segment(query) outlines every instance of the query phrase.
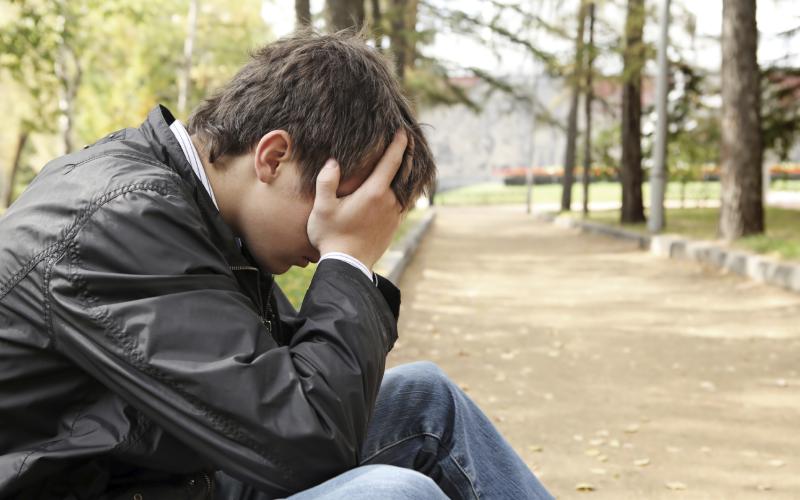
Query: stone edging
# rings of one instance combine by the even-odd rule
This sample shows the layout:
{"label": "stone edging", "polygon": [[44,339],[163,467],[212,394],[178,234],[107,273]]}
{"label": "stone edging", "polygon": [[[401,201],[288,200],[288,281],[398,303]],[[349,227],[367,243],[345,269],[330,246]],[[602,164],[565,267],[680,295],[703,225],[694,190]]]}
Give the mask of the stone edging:
{"label": "stone edging", "polygon": [[375,271],[397,285],[403,273],[417,249],[423,237],[426,233],[434,219],[436,214],[435,209],[430,209],[414,227],[410,229],[400,242],[392,246],[379,260],[375,266]]}
{"label": "stone edging", "polygon": [[637,242],[638,246],[654,255],[679,260],[688,260],[700,263],[714,268],[731,272],[758,282],[780,287],[795,292],[800,292],[800,264],[785,262],[771,257],[731,248],[721,243],[708,240],[694,240],[679,235],[669,234],[650,236],[596,222],[586,221],[563,215],[541,214],[539,218],[561,227],[578,229],[584,232],[604,235]]}

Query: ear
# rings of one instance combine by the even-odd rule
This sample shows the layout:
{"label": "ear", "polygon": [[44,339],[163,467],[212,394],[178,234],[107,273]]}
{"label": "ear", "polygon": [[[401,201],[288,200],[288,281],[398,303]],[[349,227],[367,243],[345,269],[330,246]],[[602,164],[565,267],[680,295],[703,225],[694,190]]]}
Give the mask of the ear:
{"label": "ear", "polygon": [[282,163],[288,161],[291,157],[292,149],[291,139],[290,135],[285,130],[275,130],[269,132],[262,137],[257,144],[254,151],[254,167],[256,176],[261,182],[268,183],[272,183],[277,177],[280,172],[279,168]]}

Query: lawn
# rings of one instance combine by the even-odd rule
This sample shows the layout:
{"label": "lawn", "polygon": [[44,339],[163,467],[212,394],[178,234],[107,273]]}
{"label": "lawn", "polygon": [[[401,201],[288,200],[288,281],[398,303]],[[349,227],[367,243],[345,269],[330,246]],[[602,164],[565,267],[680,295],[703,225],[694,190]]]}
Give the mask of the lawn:
{"label": "lawn", "polygon": [[[299,309],[306,291],[310,283],[316,268],[316,264],[309,264],[306,268],[293,267],[287,272],[281,275],[275,277],[278,284],[287,296],[295,308]],[[410,212],[403,221],[393,237],[393,245],[400,241],[417,222],[425,215],[426,211],[424,210],[415,209]]]}
{"label": "lawn", "polygon": [[[527,190],[526,186],[507,186],[498,182],[487,182],[455,189],[437,194],[436,199],[437,204],[446,205],[520,204],[525,203]],[[719,200],[720,192],[719,182],[709,181],[707,182],[688,182],[683,189],[683,199],[688,200]],[[595,202],[618,202],[621,198],[621,188],[619,182],[595,182],[590,185],[589,199]],[[533,204],[551,204],[560,203],[562,189],[560,184],[543,184],[533,186]],[[772,190],[800,191],[800,181],[789,181],[777,180],[772,183]],[[666,199],[678,200],[682,198],[682,187],[680,183],[674,182],[668,184]],[[576,183],[573,187],[572,200],[575,207],[582,202],[582,186]],[[650,193],[649,183],[644,183],[642,187],[645,203],[649,203]]]}
{"label": "lawn", "polygon": [[[739,248],[784,259],[800,260],[800,211],[773,207],[766,207],[767,232],[763,235],[746,237],[736,241],[734,245]],[[691,208],[666,210],[666,233],[675,233],[698,239],[718,239],[718,231],[719,209],[713,208]],[[619,225],[619,211],[598,211],[590,214],[590,219],[608,224]],[[627,229],[643,233],[648,232],[645,224],[625,225]]]}

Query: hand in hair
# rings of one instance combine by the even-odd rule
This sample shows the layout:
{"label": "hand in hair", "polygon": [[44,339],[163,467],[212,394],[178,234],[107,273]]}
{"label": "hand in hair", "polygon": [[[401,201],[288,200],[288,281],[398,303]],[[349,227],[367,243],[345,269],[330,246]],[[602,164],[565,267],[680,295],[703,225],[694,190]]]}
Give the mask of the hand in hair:
{"label": "hand in hair", "polygon": [[317,176],[314,205],[308,221],[307,230],[309,239],[321,255],[331,252],[342,252],[355,257],[371,269],[388,247],[404,212],[391,187],[391,183],[402,162],[407,143],[406,133],[400,130],[370,175],[359,188],[347,196],[337,197],[337,190],[340,180],[340,170],[337,162],[331,158]]}

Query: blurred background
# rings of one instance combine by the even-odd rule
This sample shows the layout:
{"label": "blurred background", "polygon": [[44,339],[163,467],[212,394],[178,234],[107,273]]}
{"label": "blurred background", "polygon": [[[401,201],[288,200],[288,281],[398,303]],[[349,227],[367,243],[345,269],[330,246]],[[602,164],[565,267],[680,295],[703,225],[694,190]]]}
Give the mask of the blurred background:
{"label": "blurred background", "polygon": [[[310,23],[321,32],[366,25],[372,44],[394,59],[396,71],[424,123],[440,169],[435,204],[534,204],[541,210],[582,209],[610,222],[643,224],[653,188],[648,183],[655,166],[666,181],[654,205],[667,210],[693,208],[669,217],[657,214],[654,230],[663,230],[663,218],[681,229],[712,237],[725,228],[717,221],[721,202],[723,75],[721,69],[723,46],[746,59],[748,55],[738,49],[756,43],[756,33],[722,36],[723,1],[673,0],[667,20],[660,14],[670,2],[634,0],[464,0],[456,2],[443,0],[178,0],[166,3],[144,0],[1,0],[0,5],[0,102],[5,118],[0,137],[0,208],[10,204],[48,159],[83,146],[116,129],[139,124],[152,105],[164,103],[183,121],[202,97],[227,80],[246,59],[249,50]],[[755,215],[727,230],[726,238],[733,239],[788,225],[794,213],[782,209],[800,205],[800,8],[795,0],[759,0],[757,14],[757,63],[746,67],[752,75],[747,92],[754,98],[761,118],[739,132],[759,154],[759,164],[736,168],[750,174],[731,176],[730,193],[745,192],[729,205]],[[750,240],[749,247],[790,257],[800,257],[798,246],[762,237]],[[665,115],[660,121],[657,110],[659,77],[665,83]],[[658,129],[664,126],[664,148],[657,148]],[[658,46],[664,46],[665,65],[658,65]],[[760,221],[759,206],[766,206],[766,224]],[[746,194],[759,188],[758,200]],[[741,117],[754,109],[740,109]]]}
{"label": "blurred background", "polygon": [[[364,26],[371,44],[389,56],[429,138],[439,169],[438,189],[409,215],[395,238],[397,245],[431,226],[401,283],[404,295],[400,340],[390,358],[390,365],[420,359],[436,360],[483,407],[528,463],[560,497],[589,494],[605,498],[800,498],[800,374],[800,104],[800,3],[794,0],[281,0],[0,0],[0,214],[51,158],[82,147],[115,130],[140,124],[154,105],[162,102],[183,122],[201,99],[232,76],[252,49],[309,24],[321,32]],[[700,266],[657,259],[630,241],[665,233],[716,243],[738,255],[755,255],[784,290]],[[622,240],[583,235],[542,222],[558,215],[628,235]],[[279,282],[298,307],[314,270],[314,265],[279,276]]]}

